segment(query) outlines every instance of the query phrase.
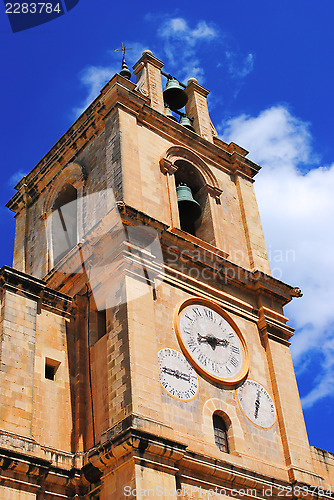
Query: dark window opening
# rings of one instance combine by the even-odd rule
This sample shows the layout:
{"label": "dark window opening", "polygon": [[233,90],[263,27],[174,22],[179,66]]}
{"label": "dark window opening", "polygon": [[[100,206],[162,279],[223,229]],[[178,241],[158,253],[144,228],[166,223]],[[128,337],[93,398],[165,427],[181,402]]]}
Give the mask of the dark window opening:
{"label": "dark window opening", "polygon": [[58,368],[60,364],[58,361],[52,360],[48,358],[46,358],[45,363],[45,377],[46,379],[54,381],[55,379],[56,373]]}
{"label": "dark window opening", "polygon": [[220,450],[221,451],[227,453],[229,453],[228,441],[227,431],[227,427],[222,417],[216,413],[214,413],[213,416],[213,421],[214,433],[215,443]]}
{"label": "dark window opening", "polygon": [[102,311],[97,311],[97,323],[98,339],[99,339],[105,335],[107,331],[106,311],[107,310],[100,310]]}

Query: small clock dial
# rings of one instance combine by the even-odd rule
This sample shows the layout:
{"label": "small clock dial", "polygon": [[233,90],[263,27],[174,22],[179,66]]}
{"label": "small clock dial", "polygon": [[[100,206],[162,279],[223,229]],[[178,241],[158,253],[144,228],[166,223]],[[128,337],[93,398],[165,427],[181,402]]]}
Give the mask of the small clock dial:
{"label": "small clock dial", "polygon": [[193,399],[197,396],[199,389],[199,381],[196,372],[182,353],[170,348],[164,348],[159,351],[158,355],[160,375],[160,381],[162,386],[168,394],[180,400],[188,401]]}
{"label": "small clock dial", "polygon": [[267,390],[259,383],[248,378],[237,390],[237,396],[239,404],[243,412],[249,420],[258,426],[264,428],[269,428],[273,426],[276,421],[276,409],[273,401]]}
{"label": "small clock dial", "polygon": [[237,326],[229,316],[218,306],[202,299],[188,299],[177,308],[175,319],[175,328],[181,348],[191,363],[203,374],[216,381],[227,384],[234,384],[240,381],[246,376],[248,369],[248,354],[245,342],[242,335]]}

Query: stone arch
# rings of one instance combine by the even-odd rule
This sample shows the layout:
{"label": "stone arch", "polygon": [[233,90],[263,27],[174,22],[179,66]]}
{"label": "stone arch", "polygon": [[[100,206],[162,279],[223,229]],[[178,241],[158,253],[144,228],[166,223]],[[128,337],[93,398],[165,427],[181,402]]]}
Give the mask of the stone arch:
{"label": "stone arch", "polygon": [[53,203],[58,193],[61,191],[65,184],[69,184],[76,188],[79,193],[84,186],[86,178],[86,174],[84,168],[77,163],[72,162],[59,172],[53,181],[52,185],[47,194],[45,198],[44,203],[43,212],[45,216],[49,215],[52,209]]}
{"label": "stone arch", "polygon": [[206,163],[193,151],[183,146],[173,146],[168,149],[160,160],[160,164],[162,171],[165,169],[165,173],[167,172],[171,174],[177,170],[177,165],[174,164],[178,160],[187,161],[193,165],[203,179],[204,183],[206,186],[209,194],[219,201],[222,191],[219,187],[218,180]]}
{"label": "stone arch", "polygon": [[52,225],[52,213],[55,201],[56,201],[62,191],[68,186],[72,186],[76,190],[77,194],[75,203],[76,207],[76,242],[78,243],[82,240],[83,222],[83,193],[86,177],[85,169],[77,163],[69,163],[66,167],[59,172],[53,181],[51,187],[47,193],[44,200],[42,216],[40,217],[45,221],[45,225],[47,248],[47,268],[49,272],[54,266],[56,262],[54,251],[54,245]]}
{"label": "stone arch", "polygon": [[213,398],[208,400],[207,400],[203,408],[202,419],[202,429],[204,434],[211,444],[215,446],[214,432],[212,420],[213,413],[217,413],[223,418],[227,425],[228,429],[228,438],[230,453],[235,455],[238,454],[238,440],[244,440],[244,434],[238,417],[234,406],[217,398]]}
{"label": "stone arch", "polygon": [[[162,172],[166,177],[170,203],[171,219],[177,221],[177,227],[181,229],[184,233],[194,236],[214,246],[217,246],[217,238],[216,229],[217,225],[216,204],[220,204],[220,198],[222,191],[219,187],[217,178],[207,164],[192,150],[183,146],[172,146],[166,150],[164,155],[160,160],[160,168]],[[201,215],[195,218],[190,206],[183,204],[179,205],[177,200],[178,186],[185,185],[191,190],[192,195],[195,200],[201,206]]]}

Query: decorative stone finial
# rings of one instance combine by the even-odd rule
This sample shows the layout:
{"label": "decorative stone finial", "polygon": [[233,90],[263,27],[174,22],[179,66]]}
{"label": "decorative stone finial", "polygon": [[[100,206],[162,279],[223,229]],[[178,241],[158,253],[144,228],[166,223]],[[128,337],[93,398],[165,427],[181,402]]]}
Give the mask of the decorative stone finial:
{"label": "decorative stone finial", "polygon": [[131,50],[131,48],[126,48],[122,41],[122,48],[120,49],[116,49],[113,51],[119,51],[121,50],[123,55],[122,62],[122,68],[119,74],[125,78],[130,80],[131,76],[131,72],[128,68],[125,59],[125,51],[127,50]]}

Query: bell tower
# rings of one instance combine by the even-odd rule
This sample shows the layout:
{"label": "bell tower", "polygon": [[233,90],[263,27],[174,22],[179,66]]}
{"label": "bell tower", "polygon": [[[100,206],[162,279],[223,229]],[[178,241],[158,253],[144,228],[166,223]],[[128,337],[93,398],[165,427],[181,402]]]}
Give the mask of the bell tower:
{"label": "bell tower", "polygon": [[8,499],[84,498],[93,500],[150,499],[248,498],[329,496],[334,482],[334,455],[309,445],[289,348],[293,333],[282,307],[302,292],[272,277],[253,186],[260,167],[249,159],[247,151],[233,142],[228,144],[218,137],[206,106],[209,92],[192,77],[186,85],[165,71],[163,62],[146,49],[133,68],[136,84],[125,62],[124,48],[122,70],[103,87],[99,95],[35,167],[16,186],[17,192],[6,205],[15,213],[16,229],[13,268],[1,268],[1,327],[0,498]]}

